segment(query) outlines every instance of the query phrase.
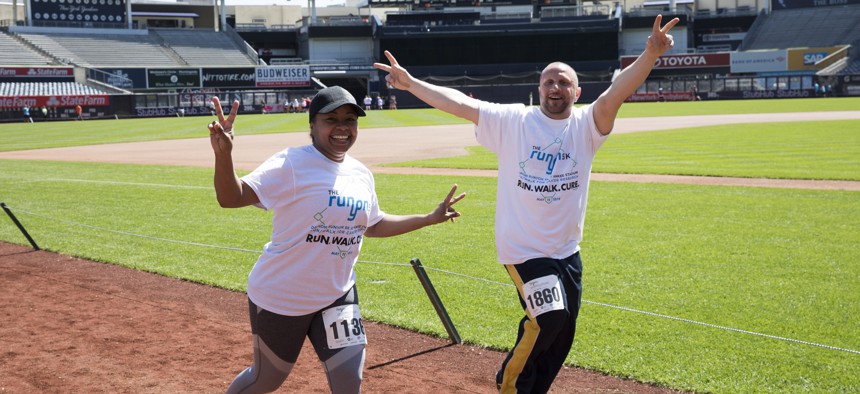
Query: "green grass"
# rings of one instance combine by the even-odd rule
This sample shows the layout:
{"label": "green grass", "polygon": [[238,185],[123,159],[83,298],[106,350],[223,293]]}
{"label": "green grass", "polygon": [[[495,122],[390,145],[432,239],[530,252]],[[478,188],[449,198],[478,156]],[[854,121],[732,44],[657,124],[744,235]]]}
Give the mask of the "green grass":
{"label": "green grass", "polygon": [[619,112],[619,117],[681,116],[705,115],[740,114],[802,112],[839,111],[857,111],[860,107],[860,98],[854,97],[847,97],[843,98],[814,98],[771,100],[731,100],[674,102],[670,103],[661,102],[645,103],[624,103]]}
{"label": "green grass", "polygon": [[[747,124],[739,124],[612,135],[596,156],[593,172],[771,178],[796,179],[860,180],[860,120]],[[469,154],[464,156],[395,163],[387,166],[400,166],[442,168],[497,169],[497,156],[481,146],[466,147]]]}
{"label": "green grass", "polygon": [[[860,351],[860,324],[855,310],[860,303],[860,254],[854,245],[860,243],[860,199],[852,192],[594,182],[592,188],[584,248],[586,302],[581,313],[577,341],[568,361],[576,365],[679,389],[712,392],[854,392],[860,389],[857,359],[860,355],[622,310],[602,304]],[[211,186],[211,170],[195,168],[0,160],[2,200],[12,208],[37,242],[45,249],[237,290],[244,290],[248,273],[270,232],[270,214],[257,209],[218,209]],[[357,267],[363,312],[366,318],[441,336],[446,333],[407,262],[416,256],[423,261],[460,334],[468,343],[498,349],[511,347],[520,310],[504,270],[496,263],[492,229],[496,181],[491,178],[426,177],[379,174],[376,182],[383,210],[394,213],[429,212],[454,181],[470,195],[458,204],[464,215],[460,220],[391,239],[367,239]],[[0,239],[26,245],[26,241],[9,220],[0,226]]]}
{"label": "green grass", "polygon": [[[33,124],[21,122],[3,124],[0,128],[0,136],[4,142],[0,147],[0,152],[6,151],[127,142],[163,140],[205,137],[208,133],[206,126],[214,117],[201,116],[180,118],[149,118],[113,120],[38,122]],[[860,98],[818,98],[814,99],[716,101],[698,102],[652,103],[630,103],[623,105],[618,117],[671,116],[746,113],[771,113],[809,111],[830,111],[857,110],[860,106]],[[359,121],[362,128],[403,127],[426,125],[463,124],[468,122],[434,109],[410,109],[393,111],[371,111]],[[236,134],[243,135],[309,131],[307,114],[280,114],[258,115],[239,115],[236,127]]]}
{"label": "green grass", "polygon": [[[791,392],[846,393],[860,392],[860,251],[860,202],[857,192],[654,184],[592,182],[583,251],[585,292],[576,341],[567,362],[614,375],[696,392],[753,393]],[[211,169],[178,167],[0,160],[0,199],[12,209],[43,249],[241,291],[245,289],[248,273],[269,236],[271,215],[259,209],[220,209],[215,202]],[[465,215],[458,220],[394,238],[366,240],[357,269],[364,317],[438,336],[447,335],[409,265],[410,258],[420,257],[465,342],[500,350],[512,347],[520,311],[513,286],[496,260],[493,237],[496,179],[477,177],[437,177],[376,174],[381,208],[392,213],[429,212],[456,181],[469,196],[457,205]],[[813,124],[698,129],[615,135],[599,153],[594,169],[612,165],[613,172],[686,171],[688,167],[735,174],[745,168],[814,179],[857,179],[857,123],[824,122]],[[4,151],[48,144],[71,145],[204,136],[207,118],[200,118],[10,124],[0,127]],[[290,120],[290,115],[242,116],[238,133],[306,131],[306,118]],[[360,122],[363,128],[405,124],[423,116],[444,123],[436,110],[376,111]],[[740,102],[761,112],[785,110],[814,110],[820,101],[792,100]],[[724,106],[723,111],[742,110],[744,105],[729,108],[729,102],[651,104],[656,115],[687,114],[686,106]],[[0,240],[22,244],[28,243],[10,220],[0,218]],[[469,162],[496,164],[490,152],[476,148]],[[844,101],[820,100],[838,111]]]}
{"label": "green grass", "polygon": [[[206,125],[216,118],[207,116],[177,118],[161,118],[111,119],[84,121],[65,121],[28,123],[20,122],[3,124],[0,130],[0,136],[4,142],[0,146],[0,152],[8,151],[129,142],[165,140],[207,137],[209,132]],[[380,111],[372,111],[360,121],[361,128],[394,127],[465,123],[466,121],[434,109],[415,109],[416,110]],[[267,134],[293,132],[309,132],[308,114],[250,114],[237,117],[235,132],[240,135]]]}

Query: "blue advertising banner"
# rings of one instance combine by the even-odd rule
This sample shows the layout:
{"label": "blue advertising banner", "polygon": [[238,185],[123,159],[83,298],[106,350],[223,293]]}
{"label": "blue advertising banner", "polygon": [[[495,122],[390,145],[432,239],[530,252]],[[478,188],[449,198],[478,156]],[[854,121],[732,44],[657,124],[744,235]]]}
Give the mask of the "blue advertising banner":
{"label": "blue advertising banner", "polygon": [[199,68],[177,68],[165,69],[147,68],[147,89],[165,89],[188,88],[199,88],[201,85],[201,73]]}
{"label": "blue advertising banner", "polygon": [[146,68],[104,68],[99,70],[107,74],[103,82],[113,86],[128,90],[143,89],[147,89]]}

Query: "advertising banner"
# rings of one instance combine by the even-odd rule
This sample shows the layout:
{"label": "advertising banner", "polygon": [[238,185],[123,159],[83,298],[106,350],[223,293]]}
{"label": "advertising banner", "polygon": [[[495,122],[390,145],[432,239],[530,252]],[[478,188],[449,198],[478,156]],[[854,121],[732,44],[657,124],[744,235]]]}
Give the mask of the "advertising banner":
{"label": "advertising banner", "polygon": [[639,93],[635,93],[628,98],[625,102],[647,102],[670,101],[692,101],[694,98],[692,92],[682,91],[680,92],[673,92],[659,93],[655,92]]}
{"label": "advertising banner", "polygon": [[[729,67],[730,63],[730,54],[726,52],[724,53],[694,54],[664,55],[659,57],[655,64],[654,69],[683,69],[700,68]],[[625,68],[634,62],[638,56],[621,56],[621,69]]]}
{"label": "advertising banner", "polygon": [[769,50],[765,51],[731,52],[731,73],[751,73],[764,72],[787,71],[787,55],[786,50]]}
{"label": "advertising banner", "polygon": [[71,67],[0,67],[0,81],[7,82],[59,82],[63,81],[74,82],[74,69]]}
{"label": "advertising banner", "polygon": [[814,93],[812,89],[787,89],[783,90],[755,91],[733,91],[709,92],[708,97],[710,99],[726,100],[747,99],[766,99],[789,98],[803,98],[814,97]]}
{"label": "advertising banner", "polygon": [[245,68],[202,68],[202,84],[204,88],[219,87],[255,87],[255,67],[247,67]]}
{"label": "advertising banner", "polygon": [[44,106],[49,108],[58,107],[70,107],[78,105],[85,106],[110,106],[110,95],[47,95],[45,96],[6,96],[0,97],[0,108],[23,108],[25,105],[31,108]]}
{"label": "advertising banner", "polygon": [[846,5],[860,4],[860,0],[771,0],[771,10],[778,11],[776,10],[789,9],[806,8],[821,7]]}
{"label": "advertising banner", "polygon": [[141,89],[147,89],[147,76],[145,68],[106,68],[99,70],[108,74],[104,82],[117,87],[128,90]]}
{"label": "advertising banner", "polygon": [[738,33],[718,33],[702,34],[702,41],[706,43],[710,43],[732,41],[742,41],[745,37],[747,33],[745,32]]}
{"label": "advertising banner", "polygon": [[201,85],[201,73],[199,68],[189,68],[159,69],[147,68],[147,89],[164,89],[187,88],[199,88]]}
{"label": "advertising banner", "polygon": [[816,70],[815,63],[821,60],[840,49],[842,47],[823,47],[821,48],[800,48],[788,49],[788,70]]}
{"label": "advertising banner", "polygon": [[293,66],[278,66],[260,67],[256,68],[256,87],[308,87],[311,85],[309,65],[295,65]]}

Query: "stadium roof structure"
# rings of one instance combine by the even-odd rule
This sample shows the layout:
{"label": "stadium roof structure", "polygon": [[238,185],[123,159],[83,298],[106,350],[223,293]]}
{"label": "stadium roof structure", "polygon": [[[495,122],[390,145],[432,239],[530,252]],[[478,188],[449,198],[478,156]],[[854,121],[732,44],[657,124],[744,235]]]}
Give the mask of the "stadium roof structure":
{"label": "stadium roof structure", "polygon": [[196,13],[176,12],[134,12],[133,10],[132,15],[134,17],[178,17],[193,18],[197,18],[200,16]]}

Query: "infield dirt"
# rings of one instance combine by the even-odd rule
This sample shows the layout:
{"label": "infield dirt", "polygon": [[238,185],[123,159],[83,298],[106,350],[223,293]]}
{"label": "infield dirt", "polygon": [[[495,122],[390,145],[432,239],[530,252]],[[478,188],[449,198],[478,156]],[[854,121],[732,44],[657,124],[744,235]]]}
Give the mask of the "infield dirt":
{"label": "infield dirt", "polygon": [[[224,391],[234,376],[253,361],[245,295],[107,264],[96,263],[0,241],[0,345],[0,393],[215,393]],[[494,375],[504,356],[501,352],[450,343],[446,340],[370,322],[366,325],[369,339],[363,389],[368,393],[494,393]],[[464,176],[494,176],[494,172],[377,167],[382,163],[465,154],[464,146],[476,145],[470,124],[406,129],[362,129],[352,154],[379,172],[398,172]],[[210,167],[213,161],[208,138],[0,153],[0,158],[179,165]],[[618,121],[616,133],[715,124],[824,119],[860,119],[860,111],[761,116],[656,118]],[[574,368],[563,368],[553,387],[553,393],[670,393],[675,391]],[[780,181],[733,178],[673,177],[609,174],[594,174],[593,179],[630,182],[667,182],[724,185],[860,190],[860,182]],[[306,133],[242,136],[238,128],[235,167],[249,170],[283,147],[310,143]],[[310,345],[306,343],[295,369],[279,393],[328,393],[325,377]],[[201,118],[201,134],[206,135],[206,118]]]}

